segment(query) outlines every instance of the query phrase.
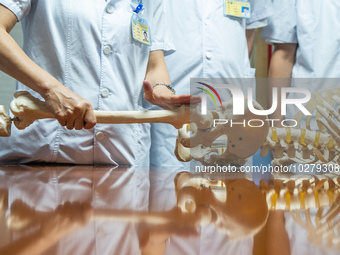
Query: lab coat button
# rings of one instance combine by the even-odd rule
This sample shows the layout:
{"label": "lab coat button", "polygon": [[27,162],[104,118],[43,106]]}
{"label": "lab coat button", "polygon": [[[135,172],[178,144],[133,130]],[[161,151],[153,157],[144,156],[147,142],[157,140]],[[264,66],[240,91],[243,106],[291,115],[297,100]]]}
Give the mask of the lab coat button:
{"label": "lab coat button", "polygon": [[96,135],[97,140],[99,140],[99,141],[103,139],[105,136],[103,132],[98,132]]}
{"label": "lab coat button", "polygon": [[206,55],[206,57],[209,61],[212,57],[212,53],[211,52],[207,52]]}
{"label": "lab coat button", "polygon": [[205,22],[205,25],[209,26],[211,24],[210,20],[205,20],[204,24]]}
{"label": "lab coat button", "polygon": [[103,52],[106,56],[107,55],[111,53],[112,51],[110,46],[108,45],[106,45],[105,47],[104,45]]}
{"label": "lab coat button", "polygon": [[112,14],[114,11],[114,7],[111,5],[107,5],[106,10],[107,13]]}
{"label": "lab coat button", "polygon": [[106,98],[108,97],[110,93],[108,89],[105,88],[101,90],[101,97]]}

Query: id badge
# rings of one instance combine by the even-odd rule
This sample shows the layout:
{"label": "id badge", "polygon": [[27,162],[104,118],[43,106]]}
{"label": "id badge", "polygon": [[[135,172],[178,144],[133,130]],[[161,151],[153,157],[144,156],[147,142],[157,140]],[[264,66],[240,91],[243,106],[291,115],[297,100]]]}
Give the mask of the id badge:
{"label": "id badge", "polygon": [[224,15],[227,16],[245,19],[249,19],[251,16],[250,11],[251,13],[251,7],[250,2],[246,0],[244,1],[240,0],[236,1],[232,1],[224,0]]}
{"label": "id badge", "polygon": [[151,35],[150,28],[146,20],[142,18],[140,18],[138,14],[134,13],[132,16],[131,20],[132,34],[133,39],[136,41],[146,45],[151,46]]}

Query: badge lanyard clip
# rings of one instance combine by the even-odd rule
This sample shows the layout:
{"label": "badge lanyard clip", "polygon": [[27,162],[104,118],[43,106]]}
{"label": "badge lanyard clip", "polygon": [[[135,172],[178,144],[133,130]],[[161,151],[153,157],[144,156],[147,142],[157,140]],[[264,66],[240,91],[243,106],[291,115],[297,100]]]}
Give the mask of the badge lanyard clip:
{"label": "badge lanyard clip", "polygon": [[138,14],[138,13],[144,9],[143,2],[140,2],[134,11],[134,12]]}

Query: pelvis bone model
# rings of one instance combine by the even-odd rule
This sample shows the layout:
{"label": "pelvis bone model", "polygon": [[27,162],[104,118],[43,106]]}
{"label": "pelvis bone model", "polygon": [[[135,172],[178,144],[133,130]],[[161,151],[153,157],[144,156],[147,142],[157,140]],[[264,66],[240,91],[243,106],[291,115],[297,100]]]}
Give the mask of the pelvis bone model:
{"label": "pelvis bone model", "polygon": [[[179,130],[176,145],[175,153],[178,159],[185,162],[189,161],[193,159],[201,162],[205,165],[214,165],[212,164],[241,166],[246,162],[248,157],[252,155],[259,149],[261,149],[261,156],[265,157],[269,151],[273,151],[274,160],[272,161],[272,165],[287,165],[295,163],[312,164],[310,163],[321,164],[335,162],[339,163],[340,128],[333,118],[340,122],[340,116],[338,112],[332,108],[340,104],[340,97],[336,96],[331,97],[334,92],[334,88],[327,91],[323,90],[312,95],[312,99],[306,108],[312,112],[316,111],[316,118],[320,131],[316,131],[310,130],[310,117],[307,117],[306,128],[302,129],[299,125],[297,127],[269,128],[269,121],[267,116],[258,116],[253,114],[245,107],[246,111],[243,116],[234,116],[232,113],[232,103],[227,103],[208,113],[206,120],[210,119],[210,123],[217,123],[216,125],[212,125],[208,128],[198,122],[189,125],[185,125]],[[298,124],[302,119],[302,114],[300,111],[294,118]],[[254,106],[259,109],[263,108],[254,101]],[[216,146],[218,140],[220,140],[224,146]],[[221,121],[214,122],[214,120],[224,120],[221,125]],[[326,94],[327,98],[321,97]],[[258,125],[259,122],[264,125]]]}

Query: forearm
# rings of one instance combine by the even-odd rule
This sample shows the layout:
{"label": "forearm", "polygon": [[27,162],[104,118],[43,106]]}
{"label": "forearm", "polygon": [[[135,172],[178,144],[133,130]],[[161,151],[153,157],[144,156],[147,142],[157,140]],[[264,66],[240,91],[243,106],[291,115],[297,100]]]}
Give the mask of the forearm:
{"label": "forearm", "polygon": [[286,255],[290,255],[290,244],[288,235],[285,226],[285,221],[283,211],[270,211],[266,226],[266,248],[267,254]]}
{"label": "forearm", "polygon": [[169,84],[171,83],[164,58],[163,51],[152,51],[154,52],[150,52],[150,56],[147,68],[146,77],[145,75],[145,80],[147,80],[153,85],[157,83],[164,83]]}
{"label": "forearm", "polygon": [[169,75],[166,66],[164,58],[163,51],[154,51],[150,53],[149,58],[145,79],[143,83],[144,92],[144,96],[145,100],[154,105],[156,105],[164,109],[173,109],[179,107],[184,104],[188,104],[192,103],[195,104],[200,102],[200,97],[193,98],[189,95],[176,95],[172,89],[162,85],[153,87],[155,84],[160,83],[170,84],[171,83]]}
{"label": "forearm", "polygon": [[5,247],[1,249],[0,250],[0,254],[15,255],[24,255],[41,254],[58,241],[54,238],[49,236],[44,236],[44,234],[40,231],[38,231],[28,236],[18,240]]}
{"label": "forearm", "polygon": [[250,29],[246,30],[246,35],[247,41],[248,51],[249,59],[251,56],[253,47],[255,39],[255,29]]}
{"label": "forearm", "polygon": [[297,46],[296,44],[275,44],[274,46],[274,50],[271,61],[268,76],[270,78],[291,78],[292,72],[293,67],[295,63],[295,58]]}
{"label": "forearm", "polygon": [[51,75],[36,64],[28,57],[9,34],[10,30],[13,28],[17,21],[16,16],[7,8],[0,4],[0,69],[6,73],[19,81],[40,94],[45,100],[47,109],[54,115],[62,126],[66,126],[69,130],[74,128],[78,130],[83,128],[90,129],[96,124],[96,119],[91,104],[67,88]]}
{"label": "forearm", "polygon": [[24,84],[32,89],[37,92],[44,97],[48,89],[50,89],[56,86],[61,86],[61,84],[53,77],[41,68],[30,59],[24,52],[10,35],[9,32],[13,28],[17,21],[15,15],[11,11],[4,7],[5,6],[0,5],[0,70],[6,73]]}
{"label": "forearm", "polygon": [[56,86],[60,83],[53,77],[41,68],[30,59],[17,44],[14,40],[7,32],[5,29],[1,28],[0,31],[0,70],[6,73],[19,81],[40,94],[43,98],[49,88],[50,89],[54,86]]}
{"label": "forearm", "polygon": [[285,87],[291,87],[291,81],[292,71],[295,61],[295,57],[297,45],[295,44],[276,44],[275,47],[270,66],[268,76],[269,80],[268,89],[268,107],[271,107],[273,103],[273,89],[277,87],[277,106],[276,111],[269,117],[272,119],[278,119],[282,120],[285,118],[281,114],[281,89]]}

